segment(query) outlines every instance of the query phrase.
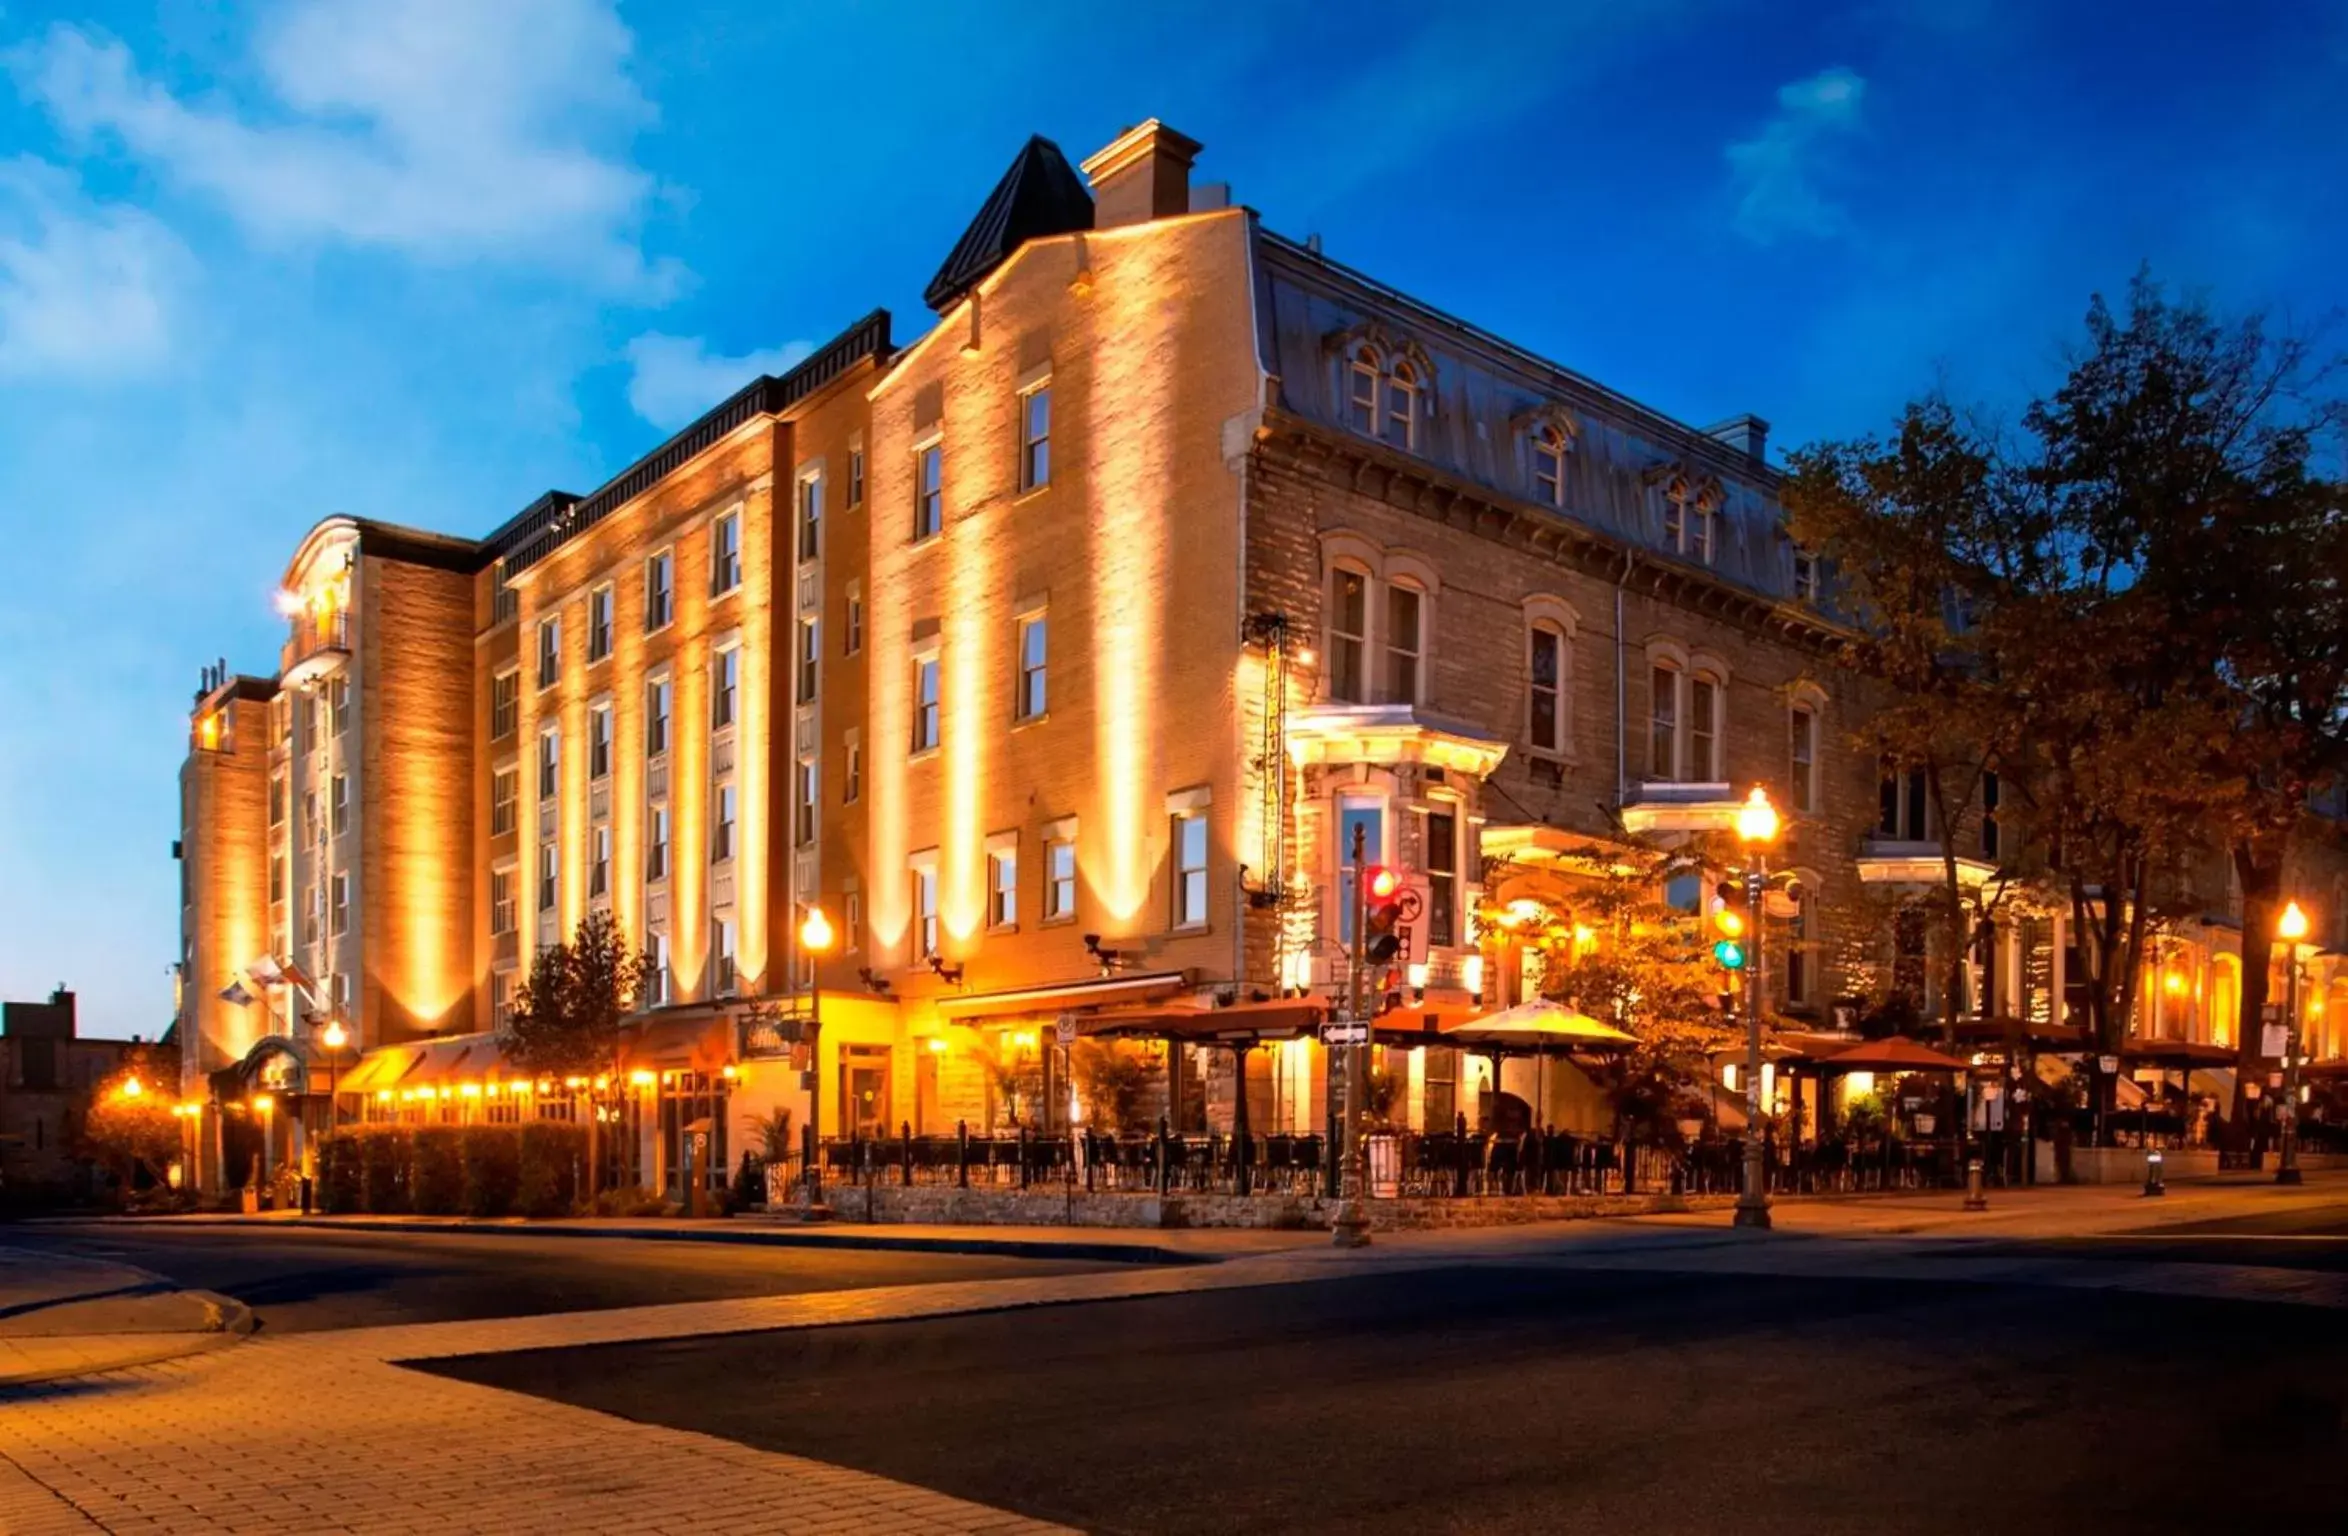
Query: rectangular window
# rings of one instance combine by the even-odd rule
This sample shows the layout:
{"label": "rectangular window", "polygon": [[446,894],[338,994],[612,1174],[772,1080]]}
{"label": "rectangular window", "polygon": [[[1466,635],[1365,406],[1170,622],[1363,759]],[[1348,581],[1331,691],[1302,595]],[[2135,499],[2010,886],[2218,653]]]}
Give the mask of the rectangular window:
{"label": "rectangular window", "polygon": [[935,851],[916,856],[910,867],[913,889],[915,960],[923,960],[938,953],[939,922],[938,907],[938,877]]}
{"label": "rectangular window", "polygon": [[819,558],[821,542],[822,500],[822,479],[820,475],[805,475],[797,483],[798,519],[798,557],[801,562],[813,562]]}
{"label": "rectangular window", "polygon": [[645,984],[645,1006],[661,1006],[668,1002],[671,990],[670,981],[671,970],[669,941],[666,932],[654,928],[646,934],[645,951],[651,962]]}
{"label": "rectangular window", "polygon": [[1812,555],[1798,551],[1794,554],[1792,563],[1793,595],[1797,601],[1805,603],[1816,602],[1818,588],[1816,559]]}
{"label": "rectangular window", "polygon": [[1020,488],[1023,492],[1036,490],[1048,485],[1050,477],[1050,386],[1045,382],[1025,390],[1020,398],[1021,443]]}
{"label": "rectangular window", "polygon": [[862,447],[852,447],[849,453],[846,505],[851,508],[861,507],[865,497],[865,457]]}
{"label": "rectangular window", "polygon": [[[499,970],[492,974],[492,1028],[501,1029],[511,1023],[516,977],[513,971]],[[520,1106],[509,1097],[505,1109],[518,1117]]]}
{"label": "rectangular window", "polygon": [[1045,886],[1043,915],[1046,921],[1075,917],[1077,896],[1076,851],[1073,836],[1047,840],[1044,847]]}
{"label": "rectangular window", "polygon": [[674,615],[674,564],[672,551],[663,550],[649,557],[645,567],[645,606],[644,627],[647,634],[656,631],[671,623]]}
{"label": "rectangular window", "polygon": [[1887,839],[1920,842],[1927,838],[1927,799],[1924,773],[1920,769],[1901,774],[1887,766],[1880,783],[1880,810],[1878,834]]}
{"label": "rectangular window", "polygon": [[491,874],[490,891],[490,912],[491,932],[494,937],[515,933],[517,924],[515,871],[509,867],[494,869]]}
{"label": "rectangular window", "polygon": [[861,651],[864,625],[864,607],[860,584],[851,583],[846,592],[843,632],[843,655],[853,657]]}
{"label": "rectangular window", "polygon": [[1043,716],[1047,706],[1047,680],[1046,676],[1047,628],[1045,615],[1038,613],[1018,620],[1018,673],[1016,719],[1027,720]]}
{"label": "rectangular window", "polygon": [[501,625],[517,618],[519,609],[519,594],[517,589],[501,579],[493,590],[492,625]]}
{"label": "rectangular window", "polygon": [[796,846],[809,847],[816,841],[818,808],[820,804],[820,776],[816,760],[811,757],[800,759],[797,765],[794,825]]}
{"label": "rectangular window", "polygon": [[1173,922],[1176,927],[1204,926],[1208,919],[1208,829],[1205,813],[1183,813],[1173,818],[1174,849]]}
{"label": "rectangular window", "polygon": [[851,729],[844,737],[843,756],[843,804],[856,804],[861,797],[862,763],[860,732]]}
{"label": "rectangular window", "polygon": [[915,658],[913,726],[910,751],[916,754],[932,750],[939,745],[940,719],[940,664],[938,656],[933,653]]}
{"label": "rectangular window", "polygon": [[712,571],[711,592],[713,597],[732,591],[741,581],[741,521],[739,513],[729,513],[715,520],[712,531]]}
{"label": "rectangular window", "polygon": [[1544,428],[1534,439],[1532,447],[1533,480],[1536,499],[1547,505],[1561,507],[1563,500],[1564,445],[1553,428]]}
{"label": "rectangular window", "polygon": [[511,768],[494,770],[492,777],[490,831],[493,836],[511,834],[515,829],[517,824],[518,770]]}
{"label": "rectangular window", "polygon": [[740,651],[738,646],[728,646],[715,652],[711,664],[710,688],[711,700],[711,730],[716,731],[731,727],[736,721],[738,704]]}
{"label": "rectangular window", "polygon": [[612,835],[609,826],[597,825],[591,830],[589,845],[589,871],[588,894],[591,900],[609,894],[612,847]]}
{"label": "rectangular window", "polygon": [[988,849],[988,924],[991,929],[1001,930],[1014,927],[1017,922],[1017,845],[1013,844]]}
{"label": "rectangular window", "polygon": [[670,835],[669,813],[665,806],[654,805],[648,809],[646,826],[645,879],[648,883],[655,883],[666,879],[668,874]]}
{"label": "rectangular window", "polygon": [[299,750],[308,751],[315,750],[324,743],[320,725],[321,708],[319,698],[313,694],[305,694],[301,701],[299,712],[301,744]]}
{"label": "rectangular window", "polygon": [[1811,813],[1818,809],[1815,754],[1817,718],[1815,712],[1807,706],[1795,706],[1790,714],[1792,797],[1796,812]]}
{"label": "rectangular window", "polygon": [[1998,775],[1994,772],[1983,772],[1981,783],[1980,847],[1983,858],[1994,861],[1999,857],[2000,829],[1998,816],[2001,788]]}
{"label": "rectangular window", "polygon": [[613,642],[613,590],[608,584],[592,589],[589,597],[587,643],[587,658],[590,664],[609,657]]}
{"label": "rectangular window", "polygon": [[338,937],[346,933],[348,927],[349,905],[349,876],[344,873],[335,873],[328,883],[329,897],[329,934]]}
{"label": "rectangular window", "polygon": [[591,707],[588,716],[588,764],[590,782],[601,782],[611,773],[614,717],[610,704],[599,704]]}
{"label": "rectangular window", "polygon": [[269,899],[272,905],[282,902],[285,894],[286,880],[286,859],[281,855],[272,855],[270,862],[269,889]]}
{"label": "rectangular window", "polygon": [[735,990],[737,978],[735,943],[735,924],[731,918],[716,918],[712,925],[711,962],[712,994],[729,996]]}
{"label": "rectangular window", "polygon": [[313,843],[321,840],[318,797],[314,791],[304,791],[302,803],[301,830],[302,842]]}
{"label": "rectangular window", "polygon": [[713,863],[721,863],[733,857],[735,852],[738,799],[736,786],[729,782],[716,786],[711,827],[711,859]]}
{"label": "rectangular window", "polygon": [[1354,429],[1366,435],[1374,436],[1377,428],[1377,399],[1378,373],[1374,363],[1365,357],[1355,359],[1349,367],[1349,421]]}
{"label": "rectangular window", "polygon": [[326,693],[329,727],[332,734],[337,737],[344,735],[349,722],[349,707],[350,697],[349,680],[347,676],[338,674],[328,680]]}
{"label": "rectangular window", "polygon": [[323,892],[314,887],[306,889],[303,907],[302,940],[305,945],[314,945],[318,942],[322,907],[324,898]]}
{"label": "rectangular window", "polygon": [[347,776],[340,774],[331,775],[329,783],[329,816],[332,835],[340,836],[347,832],[349,816],[348,787]]}
{"label": "rectangular window", "polygon": [[818,693],[820,661],[819,616],[806,613],[799,618],[798,644],[795,689],[795,701],[805,705],[815,702]]}
{"label": "rectangular window", "polygon": [[1692,679],[1690,690],[1688,773],[1702,783],[1719,779],[1715,754],[1717,735],[1718,687],[1712,679],[1702,677]]}
{"label": "rectangular window", "polygon": [[1367,800],[1345,800],[1340,802],[1337,853],[1339,872],[1336,895],[1339,903],[1338,928],[1341,944],[1350,946],[1354,940],[1355,893],[1356,879],[1354,848],[1357,828],[1362,838],[1362,862],[1375,865],[1384,858],[1383,821],[1383,802]]}
{"label": "rectangular window", "polygon": [[648,759],[658,758],[665,754],[669,744],[672,683],[666,678],[658,678],[647,683],[645,721],[645,752]]}
{"label": "rectangular window", "polygon": [[1672,668],[1655,667],[1651,677],[1650,779],[1668,782],[1678,776],[1678,690],[1679,674]]}
{"label": "rectangular window", "polygon": [[537,686],[542,690],[553,686],[560,678],[561,640],[559,616],[542,619],[537,626]]}
{"label": "rectangular window", "polygon": [[1396,582],[1387,587],[1386,668],[1386,703],[1414,704],[1418,701],[1422,650],[1421,622],[1423,606],[1422,594],[1416,589]]}
{"label": "rectangular window", "polygon": [[1792,1006],[1806,1005],[1811,1002],[1810,903],[1808,894],[1796,895],[1793,914],[1788,923],[1782,968],[1786,1002]]}
{"label": "rectangular window", "polygon": [[268,823],[272,828],[283,825],[286,811],[286,782],[283,774],[273,774],[269,782]]}
{"label": "rectangular window", "polygon": [[539,800],[543,803],[554,800],[559,790],[559,773],[560,761],[559,734],[556,727],[549,726],[541,731],[539,742],[537,779]]}
{"label": "rectangular window", "polygon": [[518,728],[519,669],[510,669],[494,674],[492,687],[491,740],[502,740],[513,736]]}
{"label": "rectangular window", "polygon": [[1715,513],[1711,508],[1700,503],[1691,508],[1688,522],[1691,552],[1699,562],[1710,564],[1713,558]]}
{"label": "rectangular window", "polygon": [[1368,703],[1365,672],[1368,588],[1368,577],[1349,569],[1339,568],[1333,572],[1329,619],[1327,693],[1334,702]]}
{"label": "rectangular window", "polygon": [[1457,818],[1450,809],[1429,810],[1426,821],[1425,871],[1429,884],[1427,917],[1429,946],[1449,948],[1457,942]]}
{"label": "rectangular window", "polygon": [[917,542],[937,535],[942,530],[942,441],[933,440],[915,449],[915,503],[912,538]]}
{"label": "rectangular window", "polygon": [[844,894],[844,928],[842,938],[843,948],[848,952],[854,953],[860,948],[862,907],[860,891],[852,889]]}
{"label": "rectangular window", "polygon": [[1564,638],[1562,632],[1545,624],[1534,626],[1529,632],[1528,680],[1528,736],[1534,748],[1551,753],[1563,752],[1562,686]]}

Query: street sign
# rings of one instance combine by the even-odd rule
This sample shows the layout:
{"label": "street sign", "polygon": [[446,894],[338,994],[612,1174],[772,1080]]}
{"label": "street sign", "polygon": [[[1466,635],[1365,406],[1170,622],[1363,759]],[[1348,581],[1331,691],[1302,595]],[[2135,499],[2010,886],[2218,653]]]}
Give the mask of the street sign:
{"label": "street sign", "polygon": [[1057,1016],[1055,1028],[1055,1039],[1058,1046],[1067,1047],[1075,1045],[1078,1035],[1078,1023],[1076,1015],[1072,1013],[1063,1013]]}
{"label": "street sign", "polygon": [[1365,1023],[1353,1022],[1332,1022],[1323,1025],[1319,1032],[1322,1042],[1330,1047],[1368,1045],[1370,1036],[1369,1026]]}

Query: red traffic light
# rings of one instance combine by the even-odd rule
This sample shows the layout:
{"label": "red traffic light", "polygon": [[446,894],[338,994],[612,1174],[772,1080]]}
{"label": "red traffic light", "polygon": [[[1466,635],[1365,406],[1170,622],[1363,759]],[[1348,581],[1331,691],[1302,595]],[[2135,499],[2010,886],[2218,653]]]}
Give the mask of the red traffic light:
{"label": "red traffic light", "polygon": [[1372,866],[1368,876],[1368,891],[1372,899],[1382,901],[1392,898],[1401,887],[1401,876],[1395,869],[1385,866]]}

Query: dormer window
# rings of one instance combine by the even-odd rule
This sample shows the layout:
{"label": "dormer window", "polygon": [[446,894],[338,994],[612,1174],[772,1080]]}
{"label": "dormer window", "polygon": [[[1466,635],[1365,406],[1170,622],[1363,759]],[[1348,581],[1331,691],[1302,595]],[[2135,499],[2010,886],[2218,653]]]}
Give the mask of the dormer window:
{"label": "dormer window", "polygon": [[1793,555],[1792,566],[1792,587],[1795,600],[1806,604],[1815,603],[1818,595],[1818,574],[1816,556],[1797,550]]}
{"label": "dormer window", "polygon": [[1354,429],[1368,436],[1377,436],[1380,365],[1375,349],[1365,345],[1354,350],[1348,370],[1349,404],[1349,422]]}
{"label": "dormer window", "polygon": [[1387,437],[1396,445],[1406,449],[1414,447],[1418,397],[1420,385],[1416,370],[1407,362],[1397,362],[1387,381]]}
{"label": "dormer window", "polygon": [[1674,553],[1686,555],[1706,565],[1713,564],[1716,541],[1717,496],[1709,487],[1693,487],[1683,478],[1675,477],[1664,486],[1664,543]]}
{"label": "dormer window", "polygon": [[1544,425],[1536,429],[1531,442],[1531,474],[1534,499],[1548,506],[1562,507],[1564,499],[1564,480],[1566,441],[1563,432],[1554,425]]}
{"label": "dormer window", "polygon": [[1355,431],[1407,450],[1415,448],[1417,423],[1421,410],[1421,397],[1429,382],[1423,359],[1398,356],[1389,361],[1376,345],[1361,341],[1346,353],[1343,383],[1347,424]]}

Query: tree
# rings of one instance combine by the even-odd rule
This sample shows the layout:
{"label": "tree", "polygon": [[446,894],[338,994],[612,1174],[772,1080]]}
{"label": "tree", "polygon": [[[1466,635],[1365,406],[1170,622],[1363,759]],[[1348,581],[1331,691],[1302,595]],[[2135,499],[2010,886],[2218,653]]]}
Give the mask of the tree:
{"label": "tree", "polygon": [[182,1122],[174,1113],[170,1089],[180,1078],[175,1054],[149,1046],[128,1051],[120,1065],[97,1085],[81,1129],[82,1151],[106,1166],[127,1194],[133,1189],[141,1166],[158,1180],[183,1151]]}
{"label": "tree", "polygon": [[534,958],[528,978],[519,987],[499,1040],[501,1051],[525,1072],[546,1075],[617,1074],[621,1063],[622,1027],[655,971],[651,955],[630,950],[609,913],[598,909],[581,920],[570,942],[541,949]]}

